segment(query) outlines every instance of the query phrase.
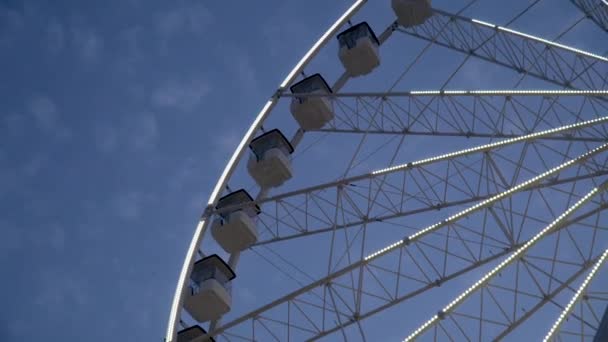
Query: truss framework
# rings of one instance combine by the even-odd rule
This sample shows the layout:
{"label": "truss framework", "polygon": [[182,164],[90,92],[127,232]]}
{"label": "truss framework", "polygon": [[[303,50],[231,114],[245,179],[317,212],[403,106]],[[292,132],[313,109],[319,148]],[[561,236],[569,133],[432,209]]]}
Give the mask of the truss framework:
{"label": "truss framework", "polygon": [[[468,298],[480,292],[482,288],[487,286],[496,276],[514,263],[520,261],[527,254],[530,249],[558,227],[570,216],[594,197],[606,190],[607,182],[592,190],[580,199],[560,215],[553,221],[504,260],[465,291],[448,304],[435,315],[423,324],[403,341],[411,341],[420,337],[425,333],[433,332],[436,339],[439,333],[437,329],[431,329],[442,325],[441,322],[447,319],[451,319],[453,324],[460,327],[459,322],[452,318],[457,314],[456,309]],[[509,321],[507,316],[504,325],[507,328],[497,336],[492,336],[492,338],[501,339],[512,329],[513,322]],[[544,300],[551,299],[551,296],[545,295],[545,299],[541,296],[540,304]],[[464,330],[460,330],[461,334],[468,338],[467,334]],[[483,311],[480,315],[480,319],[483,319]],[[540,291],[545,294],[551,291]],[[492,322],[498,325],[503,322]],[[501,306],[497,302],[496,306]],[[588,262],[585,266],[589,267]]]}
{"label": "truss framework", "polygon": [[[262,193],[259,203],[266,205],[260,222],[265,234],[258,245],[271,244],[314,234],[329,233],[333,237],[327,275],[250,313],[227,323],[213,322],[208,330],[229,340],[282,340],[291,338],[313,340],[340,331],[346,339],[345,328],[355,324],[365,339],[360,321],[406,300],[419,296],[468,272],[493,263],[525,246],[531,233],[525,227],[548,224],[547,214],[561,211],[546,198],[554,196],[569,204],[575,201],[588,201],[578,188],[597,184],[608,173],[607,160],[602,153],[608,148],[604,123],[606,113],[605,90],[563,91],[554,90],[540,91],[501,90],[485,91],[449,91],[440,90],[385,93],[338,93],[333,95],[337,116],[328,129],[318,130],[333,133],[364,133],[505,138],[512,143],[499,142],[385,169],[264,199]],[[607,88],[607,58],[488,23],[437,10],[426,24],[410,29],[392,26],[381,35],[382,43],[396,30],[567,88],[590,89]],[[190,248],[191,260],[213,210],[213,203],[221,192],[244,148],[280,97],[290,97],[284,91],[324,43],[365,1],[357,1],[313,47],[289,75],[266,105],[244,138],[217,185]],[[376,222],[395,223],[402,217],[437,210],[457,210],[457,213],[366,256],[365,235]],[[558,264],[575,264],[578,270],[565,280],[552,273],[546,276],[556,284],[531,312],[563,291],[599,257],[593,255],[579,263],[546,256],[526,256],[524,268],[539,267],[532,261],[551,260],[552,267]],[[572,218],[563,217],[546,236],[568,234],[569,227],[578,226],[599,230],[607,228],[583,222],[607,208],[604,202],[593,202],[597,207]],[[531,213],[526,207],[534,200],[545,204],[545,213]],[[339,244],[338,230],[349,231],[343,238],[344,253],[333,252]],[[483,222],[481,231],[462,220],[474,216]],[[527,317],[514,315],[503,335]],[[531,108],[524,98],[538,97],[537,108]],[[500,149],[520,149],[517,159]],[[547,116],[552,116],[562,127],[552,128]],[[549,155],[562,163],[551,169]],[[181,304],[181,299],[173,304],[172,317],[180,317],[174,312]],[[569,98],[579,96],[583,102],[573,106]],[[348,78],[343,75],[337,82],[340,87]],[[561,149],[550,144],[552,140],[562,143]],[[382,275],[391,278],[390,282],[380,281]],[[174,325],[167,333],[174,338]],[[183,274],[190,273],[186,262]],[[360,251],[359,256],[350,255],[355,250]]]}
{"label": "truss framework", "polygon": [[[492,262],[522,246],[521,239],[526,235],[509,228],[505,231],[491,227],[514,227],[514,222],[503,221],[502,214],[515,212],[512,207],[499,205],[513,196],[523,196],[522,190],[571,166],[591,160],[592,156],[606,149],[608,145],[603,145],[538,176],[528,180],[488,200],[479,203],[422,230],[401,241],[376,252],[302,288],[240,318],[219,326],[212,334],[228,332],[242,324],[255,324],[260,321],[271,321],[275,323],[273,331],[279,339],[296,330],[307,339],[313,340],[342,329],[391,306],[424,293],[482,265]],[[530,225],[546,224],[547,218],[528,212],[514,214]],[[479,228],[468,227],[462,220],[474,214],[486,216],[480,237]],[[376,262],[397,253],[399,266],[395,269]],[[285,312],[286,306],[296,308],[300,314],[291,313],[287,321],[276,316],[277,312]],[[460,247],[444,246],[446,234],[463,243]],[[459,260],[458,265],[448,265],[445,258],[432,256],[441,250],[453,260]],[[561,220],[559,230],[577,222],[577,218],[567,221]],[[349,281],[351,274],[354,279],[365,277],[371,281],[358,283]],[[377,280],[380,272],[385,280],[390,275],[396,277],[395,282]],[[568,201],[590,198],[570,193]],[[415,274],[404,273],[403,269],[418,270]],[[593,210],[580,216],[584,218],[598,211]],[[542,197],[546,190],[532,190]],[[437,232],[443,232],[441,242],[437,241]],[[242,338],[253,340],[260,337],[250,335]],[[474,244],[479,250],[475,254],[471,248]],[[335,303],[328,298],[332,296],[339,299]],[[361,270],[364,275],[360,275],[356,270]],[[389,283],[396,287],[390,290]],[[325,317],[334,317],[333,322]]]}
{"label": "truss framework", "polygon": [[[513,186],[518,179],[545,170],[546,165],[531,166],[528,161],[552,155],[562,158],[569,156],[536,141],[549,137],[586,130],[608,122],[608,116],[563,126],[500,141],[417,161],[410,162],[373,172],[274,196],[257,201],[264,209],[258,223],[263,233],[257,245],[262,245],[317,234],[355,227],[365,224],[393,220],[401,217],[471,204],[484,200]],[[607,173],[601,163],[572,178],[554,179],[538,186],[544,187],[591,177]],[[501,153],[502,148],[522,148],[515,158],[509,153]],[[333,217],[330,213],[339,208],[344,213],[339,217]],[[509,166],[499,171],[495,168],[498,161]],[[586,150],[587,144],[573,140],[572,145],[582,145]],[[240,206],[225,207],[222,211],[233,211]],[[496,179],[502,179],[502,185],[495,185]]]}
{"label": "truss framework", "polygon": [[604,31],[608,32],[608,2],[605,0],[571,0],[572,3],[579,8],[582,12]]}
{"label": "truss framework", "polygon": [[438,45],[500,65],[520,73],[529,75],[563,87],[578,89],[605,89],[608,81],[608,72],[605,65],[608,61],[605,57],[510,29],[475,19],[468,18],[436,9],[433,16],[423,24],[407,29],[400,27],[396,30],[424,40],[431,41]]}
{"label": "truss framework", "polygon": [[[585,296],[588,287],[593,280],[597,272],[601,268],[608,257],[608,249],[606,249],[587,276],[574,295],[557,319],[543,340],[545,342],[556,340],[562,325],[567,318],[567,317],[571,315],[574,308]],[[586,294],[586,301],[590,297]],[[581,318],[581,323],[585,322]],[[584,337],[583,333],[580,337]]]}
{"label": "truss framework", "polygon": [[[556,122],[574,122],[602,116],[608,111],[608,104],[605,100],[605,92],[597,91],[598,97],[580,92],[558,95],[549,91],[535,95],[524,92],[472,92],[444,91],[427,91],[376,96],[371,94],[349,94],[343,97],[339,94],[334,98],[335,118],[327,127],[317,130],[322,132],[339,133],[415,135],[475,138],[503,138],[519,136],[550,127]],[[604,129],[594,134],[582,137],[577,136],[557,137],[555,139],[580,139],[592,141],[602,141],[608,134]]]}

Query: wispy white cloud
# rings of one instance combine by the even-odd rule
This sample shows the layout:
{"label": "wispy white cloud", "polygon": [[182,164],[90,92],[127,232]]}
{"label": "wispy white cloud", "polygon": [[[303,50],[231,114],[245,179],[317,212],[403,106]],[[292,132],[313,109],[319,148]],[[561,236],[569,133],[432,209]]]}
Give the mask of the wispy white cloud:
{"label": "wispy white cloud", "polygon": [[242,134],[240,134],[234,130],[230,129],[218,134],[217,138],[214,142],[216,146],[216,150],[218,154],[227,155],[232,154],[241,140],[242,138]]}
{"label": "wispy white cloud", "polygon": [[212,14],[201,2],[191,1],[180,1],[177,7],[158,14],[156,22],[156,27],[160,36],[161,51],[166,53],[168,48],[169,41],[178,34],[191,33],[202,34],[209,25],[213,23],[214,19]]}
{"label": "wispy white cloud", "polygon": [[257,298],[253,290],[246,286],[238,286],[236,290],[237,295],[240,301],[245,303],[242,303],[249,306],[257,302]]}
{"label": "wispy white cloud", "polygon": [[0,261],[4,256],[9,256],[11,252],[20,250],[23,246],[25,242],[25,231],[13,223],[6,220],[0,220],[0,249],[4,252],[0,254]]}
{"label": "wispy white cloud", "polygon": [[154,147],[156,145],[159,135],[159,131],[157,119],[153,113],[143,113],[135,116],[128,134],[129,134],[129,141],[132,148],[137,149],[146,149]]}
{"label": "wispy white cloud", "polygon": [[63,140],[70,138],[71,134],[70,130],[65,125],[62,121],[59,115],[56,104],[47,96],[35,96],[28,101],[27,105],[29,112],[32,116],[37,127],[44,133]]}
{"label": "wispy white cloud", "polygon": [[37,176],[41,171],[49,162],[49,156],[45,154],[39,154],[33,156],[30,160],[25,163],[22,168],[23,174],[24,175],[31,178]]}
{"label": "wispy white cloud", "polygon": [[67,307],[79,306],[84,305],[90,301],[91,297],[87,290],[88,286],[84,280],[61,270],[53,269],[42,269],[37,276],[38,290],[32,294],[33,303],[44,312],[50,313],[59,311]]}
{"label": "wispy white cloud", "polygon": [[139,218],[141,214],[143,203],[143,197],[141,193],[135,192],[128,192],[119,194],[114,198],[113,202],[114,210],[118,217],[127,220],[134,220]]}
{"label": "wispy white cloud", "polygon": [[173,35],[185,31],[196,33],[202,33],[205,28],[213,22],[213,16],[205,6],[201,2],[195,1],[180,2],[182,3],[177,7],[167,11],[160,15],[157,24],[159,31],[164,34],[169,35]]}
{"label": "wispy white cloud", "polygon": [[100,125],[95,127],[95,131],[94,136],[95,145],[100,152],[105,153],[110,153],[115,151],[119,145],[119,137],[115,128],[105,125]]}
{"label": "wispy white cloud", "polygon": [[129,27],[121,31],[118,35],[118,39],[120,43],[120,53],[122,57],[116,61],[117,69],[121,76],[134,76],[136,73],[138,64],[145,56],[142,50],[140,40],[142,35],[143,29],[140,25]]}
{"label": "wispy white cloud", "polygon": [[234,68],[232,69],[238,81],[240,86],[245,90],[249,92],[252,96],[256,96],[256,93],[259,88],[259,82],[254,68],[251,61],[251,58],[243,52],[239,53],[235,53],[233,56],[233,64]]}
{"label": "wispy white cloud", "polygon": [[98,122],[93,127],[93,139],[94,145],[98,152],[105,154],[109,154],[117,152],[139,152],[152,149],[156,146],[160,135],[158,120],[155,113],[150,112],[138,112],[123,116],[118,123],[108,123]]}
{"label": "wispy white cloud", "polygon": [[11,112],[3,116],[3,123],[4,127],[8,133],[13,136],[18,136],[22,134],[26,126],[25,119],[23,115],[17,113]]}
{"label": "wispy white cloud", "polygon": [[221,53],[226,68],[231,74],[230,79],[235,80],[234,84],[238,86],[240,91],[244,91],[248,93],[248,95],[255,97],[262,96],[262,93],[257,93],[260,88],[259,79],[256,70],[253,66],[252,58],[245,49],[233,44],[226,44],[221,47],[219,52]]}
{"label": "wispy white cloud", "polygon": [[39,97],[32,98],[28,104],[30,112],[31,112],[36,122],[40,129],[47,131],[53,130],[57,124],[58,119],[56,106],[54,102],[48,97],[38,96]]}
{"label": "wispy white cloud", "polygon": [[126,51],[129,56],[141,56],[141,49],[139,39],[142,33],[143,29],[141,26],[133,26],[122,30],[119,37],[126,45]]}
{"label": "wispy white cloud", "polygon": [[56,54],[62,51],[65,45],[65,31],[64,27],[58,20],[53,18],[49,22],[46,28],[46,42],[48,50],[52,54]]}
{"label": "wispy white cloud", "polygon": [[85,63],[93,63],[98,61],[103,50],[104,44],[103,38],[96,32],[90,28],[80,27],[72,27],[71,31],[73,44],[78,54]]}
{"label": "wispy white cloud", "polygon": [[202,166],[199,159],[193,157],[189,157],[182,161],[181,160],[181,165],[177,165],[173,174],[168,181],[168,187],[171,192],[179,192],[183,191],[186,186],[191,182],[192,182],[195,177],[202,172]]}
{"label": "wispy white cloud", "polygon": [[[272,57],[280,57],[285,56],[286,49],[285,42],[300,41],[302,37],[305,37],[307,32],[310,32],[310,27],[302,20],[292,20],[293,16],[293,3],[289,1],[285,1],[268,13],[265,23],[261,28],[262,34],[264,37],[267,53]],[[307,44],[312,44],[314,41],[302,43],[303,49],[307,49]],[[297,56],[305,51],[300,52],[294,52]]]}
{"label": "wispy white cloud", "polygon": [[154,105],[160,107],[164,107],[178,109],[184,111],[190,111],[199,106],[204,97],[208,94],[211,88],[208,83],[202,80],[194,80],[186,82],[180,82],[172,80],[165,83],[153,91],[151,100]]}
{"label": "wispy white cloud", "polygon": [[0,47],[5,47],[12,42],[16,33],[23,29],[25,25],[24,18],[23,14],[13,8],[9,8],[6,4],[0,3]]}

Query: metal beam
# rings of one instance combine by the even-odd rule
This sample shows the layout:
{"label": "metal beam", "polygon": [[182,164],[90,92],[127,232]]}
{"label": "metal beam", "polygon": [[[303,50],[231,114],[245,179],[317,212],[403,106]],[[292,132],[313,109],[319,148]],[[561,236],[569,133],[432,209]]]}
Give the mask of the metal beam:
{"label": "metal beam", "polygon": [[[384,94],[376,93],[354,93],[336,94],[334,100],[335,119],[317,131],[337,133],[411,135],[470,137],[490,137],[494,138],[521,135],[551,127],[554,122],[570,122],[584,120],[602,116],[608,111],[608,91],[543,91],[536,94],[531,91],[416,91]],[[607,138],[607,134],[581,136],[572,138],[595,141]],[[365,109],[371,106],[378,109],[372,114]]]}
{"label": "metal beam", "polygon": [[[298,76],[310,62],[338,31],[368,0],[356,0],[323,34],[292,69],[260,111],[247,131],[225,167],[209,198],[206,209],[215,206],[230,177],[235,170],[248,145],[278,102],[279,96]],[[180,319],[186,290],[188,286],[188,277],[190,276],[199,246],[204,236],[208,222],[205,212],[197,225],[186,254],[179,276],[171,306],[165,339],[166,342],[172,342],[176,340],[177,329]]]}
{"label": "metal beam", "polygon": [[547,334],[543,340],[543,342],[547,342],[552,340],[557,337],[555,335],[558,333],[561,326],[564,321],[571,312],[575,305],[580,301],[588,286],[594,278],[597,272],[602,266],[606,260],[608,256],[608,249],[606,249],[602,255],[596,263],[591,271],[580,286],[577,291],[568,304],[564,309]]}
{"label": "metal beam", "polygon": [[[517,194],[543,179],[550,178],[570,167],[586,161],[593,155],[608,148],[608,143],[599,149],[595,149],[514,187],[507,191],[488,200],[482,202],[459,213],[419,231],[403,240],[389,246],[329,275],[311,283],[260,308],[222,325],[210,333],[215,336],[231,329],[247,321],[266,314],[271,314],[272,310],[282,305],[290,303],[305,301],[319,287],[328,284],[340,285],[336,278],[344,276],[363,265],[371,266],[371,261],[398,250],[408,251],[408,245],[414,245],[424,249],[428,242],[426,237],[449,225],[464,224],[463,219],[478,212],[488,209],[490,205]],[[489,252],[469,262],[463,267],[456,265],[444,275],[429,281],[421,280],[422,285],[418,282],[412,282],[414,288],[403,294],[398,293],[392,298],[387,299],[385,303],[355,317],[351,320],[340,324],[336,323],[332,326],[325,325],[324,330],[309,338],[314,339],[347,325],[355,323],[357,319],[374,314],[386,307],[394,305],[406,299],[418,295],[447,281],[478,267],[483,264],[495,259],[495,255],[509,252],[520,245],[515,245],[504,239],[504,249],[500,249],[496,252]],[[333,313],[334,309],[330,309],[320,303],[317,310]],[[354,287],[352,291],[361,291],[368,296],[374,294]],[[286,322],[286,326],[299,324],[303,322]],[[285,314],[283,310],[276,309],[281,312],[283,319]],[[319,312],[316,318],[321,318]],[[558,228],[563,228],[567,223]],[[413,264],[408,267],[415,267]]]}
{"label": "metal beam", "polygon": [[583,12],[590,19],[599,27],[604,31],[608,32],[608,2],[605,0],[571,0],[571,2]]}
{"label": "metal beam", "polygon": [[[479,159],[466,164],[466,158],[473,155],[480,159],[482,163],[498,150],[508,146],[533,142],[537,140],[608,123],[608,116],[500,141],[407,163],[335,181],[276,195],[257,202],[264,208],[257,229],[269,232],[265,237],[261,235],[257,245],[270,243],[357,226],[366,223],[383,221],[414,214],[468,204],[489,198],[498,191],[488,187],[472,191],[466,190],[466,184],[475,184],[480,179],[490,179],[492,170],[474,169],[469,165],[479,164]],[[340,197],[334,198],[340,187],[342,195],[349,193],[357,197],[346,212],[352,212],[347,221],[339,222],[324,217],[315,203],[320,202],[335,207]],[[462,177],[449,179],[450,175],[441,175],[444,181],[436,183],[428,189],[419,187],[416,182],[426,176],[436,178],[426,171],[426,167],[448,162],[454,173],[458,172]],[[607,170],[597,169],[570,179],[555,180],[542,186],[550,186],[598,175]],[[442,186],[450,189],[445,198],[433,200],[425,197],[423,193]],[[504,173],[513,168],[513,173],[523,161],[511,160],[511,165],[505,165]],[[264,223],[278,228],[275,231],[264,230]],[[225,208],[221,211],[231,211],[241,207],[237,205]],[[408,185],[404,187],[400,182],[405,177],[409,177]],[[377,194],[389,193],[387,198],[378,199]],[[398,200],[399,206],[391,205],[390,199]],[[359,191],[358,189],[373,188],[372,192]],[[505,160],[506,156],[500,156],[501,160]],[[400,194],[392,194],[399,189]],[[298,202],[309,203],[304,205]]]}
{"label": "metal beam", "polygon": [[412,341],[420,337],[423,333],[427,331],[452,314],[457,307],[462,304],[465,300],[484,287],[497,275],[513,263],[521,259],[531,248],[548,235],[559,226],[563,224],[566,219],[594,197],[606,190],[608,183],[607,181],[600,186],[593,189],[582,198],[569,208],[522,246],[520,247],[512,254],[489,272],[482,277],[470,287],[453,300],[430,319],[423,324],[407,337],[404,341]]}
{"label": "metal beam", "polygon": [[[421,25],[408,28],[399,27],[398,31],[428,41],[435,39],[435,44],[503,66],[567,88],[582,89],[601,89],[608,83],[608,58],[507,28],[483,21],[469,18],[435,9],[434,15]],[[442,29],[447,25],[447,29]]]}

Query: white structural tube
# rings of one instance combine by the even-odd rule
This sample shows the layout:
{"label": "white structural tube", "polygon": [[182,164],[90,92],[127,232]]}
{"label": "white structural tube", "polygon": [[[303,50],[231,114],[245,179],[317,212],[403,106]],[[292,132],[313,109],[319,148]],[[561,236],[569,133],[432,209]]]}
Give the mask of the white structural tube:
{"label": "white structural tube", "polygon": [[[207,208],[211,208],[216,205],[222,191],[244,153],[246,148],[276,104],[281,93],[292,83],[310,61],[320,50],[337,32],[368,0],[356,0],[345,13],[340,16],[328,30],[324,33],[295,66],[280,85],[278,91],[268,100],[251,125],[233,154],[220,177],[208,201]],[[187,281],[192,269],[198,247],[201,242],[208,224],[208,219],[206,216],[209,211],[206,208],[205,212],[198,223],[190,244],[177,282],[176,289],[171,307],[165,341],[170,342],[176,342],[177,327],[180,320],[181,309],[183,305],[185,288],[187,288]]]}

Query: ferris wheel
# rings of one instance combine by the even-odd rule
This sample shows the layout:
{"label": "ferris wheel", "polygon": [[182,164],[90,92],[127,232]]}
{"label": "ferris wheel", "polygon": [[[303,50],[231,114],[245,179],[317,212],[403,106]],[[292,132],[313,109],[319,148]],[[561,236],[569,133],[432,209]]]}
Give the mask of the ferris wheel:
{"label": "ferris wheel", "polygon": [[[223,171],[198,222],[178,280],[165,341],[403,341],[571,340],[608,341],[608,86],[608,60],[605,56],[608,36],[608,5],[605,0],[560,1],[561,13],[553,1],[451,1],[442,6],[429,0],[356,1],[339,17],[298,62],[258,113]],[[561,40],[576,31],[586,49],[576,48]],[[551,38],[515,29],[538,24]]]}

